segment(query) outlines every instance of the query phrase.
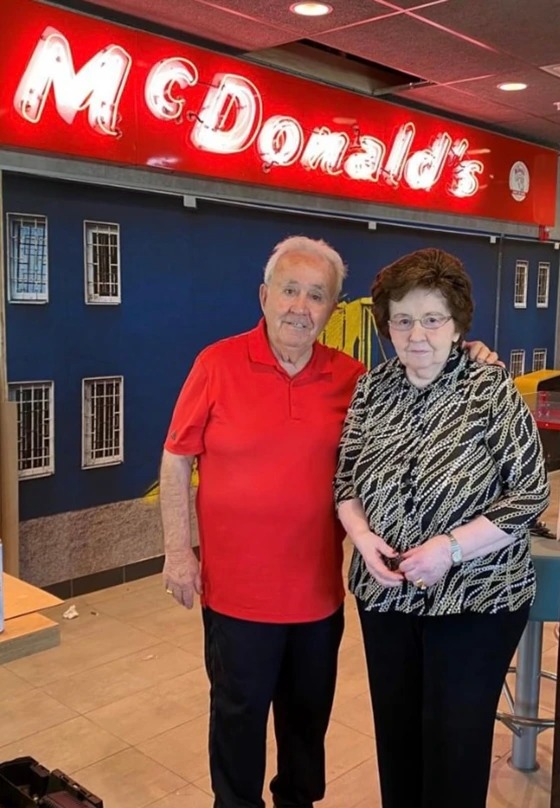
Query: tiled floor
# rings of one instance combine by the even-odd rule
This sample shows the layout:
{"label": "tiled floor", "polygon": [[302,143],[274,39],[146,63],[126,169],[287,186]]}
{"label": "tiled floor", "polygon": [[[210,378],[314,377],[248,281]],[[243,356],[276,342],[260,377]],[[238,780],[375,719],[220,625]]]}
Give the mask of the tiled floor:
{"label": "tiled floor", "polygon": [[[0,762],[21,755],[31,755],[50,768],[60,768],[102,798],[107,808],[211,808],[212,802],[207,766],[206,744],[208,712],[207,683],[203,667],[201,621],[198,607],[190,612],[174,604],[164,592],[158,576],[74,599],[80,615],[73,621],[62,620],[62,642],[59,648],[0,666]],[[375,808],[380,805],[377,788],[372,724],[358,622],[353,602],[347,599],[347,625],[341,653],[339,683],[328,738],[328,790],[322,808]],[[511,734],[497,723],[489,808],[549,808],[552,737],[550,730],[540,735],[538,756],[541,766],[533,775],[512,771],[507,761],[511,746]],[[552,625],[545,626],[544,667],[555,669],[557,650]],[[554,684],[542,682],[542,713],[553,714]],[[273,774],[274,741],[271,732],[269,742],[269,778]],[[555,474],[553,503],[559,502],[560,472]],[[557,506],[547,514],[547,522],[554,525]],[[60,618],[67,605],[48,612]]]}

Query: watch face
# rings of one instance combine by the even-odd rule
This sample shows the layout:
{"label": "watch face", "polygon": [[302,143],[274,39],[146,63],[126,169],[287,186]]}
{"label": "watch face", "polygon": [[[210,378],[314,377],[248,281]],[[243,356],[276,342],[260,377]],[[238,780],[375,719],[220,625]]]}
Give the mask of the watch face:
{"label": "watch face", "polygon": [[454,566],[458,565],[462,563],[462,552],[461,548],[456,539],[453,536],[449,535],[448,536],[451,546],[451,555],[452,563]]}

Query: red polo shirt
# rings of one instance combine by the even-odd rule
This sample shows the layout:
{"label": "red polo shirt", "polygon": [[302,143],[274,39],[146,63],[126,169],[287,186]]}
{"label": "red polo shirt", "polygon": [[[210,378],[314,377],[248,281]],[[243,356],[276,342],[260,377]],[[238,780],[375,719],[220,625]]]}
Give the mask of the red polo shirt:
{"label": "red polo shirt", "polygon": [[291,378],[273,356],[262,320],[255,330],[212,344],[198,356],[178,399],[164,447],[171,453],[198,456],[200,479],[197,499],[202,565],[203,602],[216,611],[236,618],[275,623],[315,621],[334,613],[344,598],[341,567],[343,532],[335,514],[332,487],[341,428],[356,381],[364,371],[363,364],[341,352],[316,343],[309,364]]}

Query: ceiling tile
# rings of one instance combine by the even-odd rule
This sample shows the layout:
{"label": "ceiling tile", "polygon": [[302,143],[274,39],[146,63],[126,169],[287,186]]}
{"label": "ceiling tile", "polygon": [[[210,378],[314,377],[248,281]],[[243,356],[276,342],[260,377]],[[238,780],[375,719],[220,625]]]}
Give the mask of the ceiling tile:
{"label": "ceiling tile", "polygon": [[446,4],[429,6],[415,13],[438,24],[488,44],[504,52],[539,66],[560,62],[560,0],[467,0],[448,0]]}
{"label": "ceiling tile", "polygon": [[519,63],[494,51],[480,47],[420,21],[405,14],[381,19],[346,29],[342,31],[318,36],[318,40],[330,46],[375,62],[387,65],[394,69],[440,83],[519,68]]}
{"label": "ceiling tile", "polygon": [[512,122],[508,127],[514,135],[522,138],[540,142],[556,149],[560,149],[560,115],[558,121],[548,120],[543,118],[529,117]]}
{"label": "ceiling tile", "polygon": [[480,119],[493,123],[499,123],[520,119],[520,111],[479,98],[468,93],[464,93],[444,85],[434,85],[436,86],[420,87],[411,91],[401,93],[395,96],[406,101],[425,104],[433,107],[434,111],[441,110],[475,120]]}
{"label": "ceiling tile", "polygon": [[448,0],[434,0],[422,2],[419,0],[374,0],[374,2],[379,3],[386,6],[409,10],[423,9],[428,6],[437,5],[448,2]]}
{"label": "ceiling tile", "polygon": [[278,26],[296,33],[299,38],[307,38],[316,33],[336,29],[359,22],[393,14],[402,13],[399,9],[389,8],[369,0],[354,0],[343,2],[330,1],[333,8],[332,13],[323,17],[305,17],[294,14],[289,11],[292,0],[270,2],[270,0],[227,0],[215,3],[210,0],[197,0],[200,4],[212,10],[225,7],[229,10],[243,15],[247,18]]}
{"label": "ceiling tile", "polygon": [[[488,77],[464,81],[452,85],[455,89],[470,93],[480,99],[485,99],[514,109],[524,113],[545,117],[552,116],[556,113],[556,103],[560,103],[560,78],[553,76],[535,68],[529,67],[523,70],[516,70]],[[505,92],[497,88],[499,83],[506,82],[525,82],[528,86],[526,90],[517,92]]]}
{"label": "ceiling tile", "polygon": [[96,5],[119,11],[173,28],[207,40],[219,42],[245,51],[270,47],[292,41],[298,37],[288,31],[279,29],[265,23],[252,20],[244,16],[221,9],[212,9],[196,0],[163,0],[156,5],[152,0],[96,0]]}

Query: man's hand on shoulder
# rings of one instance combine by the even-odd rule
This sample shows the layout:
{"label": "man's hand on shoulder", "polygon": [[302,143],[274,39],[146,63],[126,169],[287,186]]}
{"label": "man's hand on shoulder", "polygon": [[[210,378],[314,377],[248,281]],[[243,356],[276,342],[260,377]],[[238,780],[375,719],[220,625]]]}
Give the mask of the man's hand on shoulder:
{"label": "man's hand on shoulder", "polygon": [[463,341],[462,347],[468,350],[470,359],[479,363],[482,364],[496,365],[505,368],[504,362],[499,359],[497,352],[493,351],[480,341]]}
{"label": "man's hand on shoulder", "polygon": [[167,554],[163,570],[163,578],[166,591],[180,604],[191,610],[194,603],[195,593],[200,595],[202,589],[199,562],[191,548],[190,549],[178,554]]}

